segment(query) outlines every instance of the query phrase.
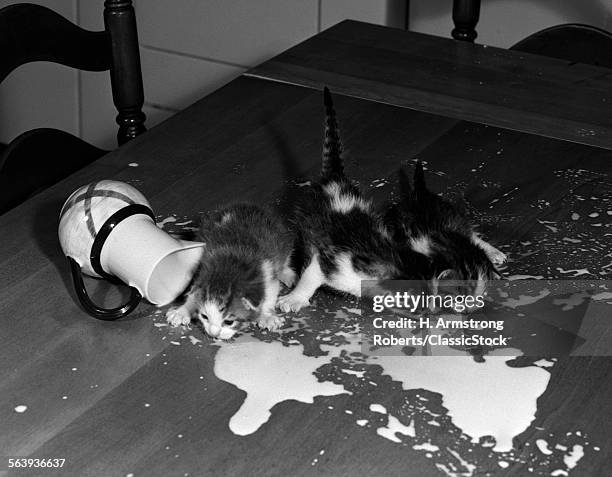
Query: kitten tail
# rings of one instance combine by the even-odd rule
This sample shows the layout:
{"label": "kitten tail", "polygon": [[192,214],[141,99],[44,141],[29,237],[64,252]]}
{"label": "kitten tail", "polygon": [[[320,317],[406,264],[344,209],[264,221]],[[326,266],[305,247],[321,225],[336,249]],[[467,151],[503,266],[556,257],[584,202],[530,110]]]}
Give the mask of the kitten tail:
{"label": "kitten tail", "polygon": [[329,89],[325,86],[324,91],[325,121],[324,138],[323,147],[321,175],[323,179],[336,179],[344,177],[344,166],[342,158],[342,146],[339,134],[339,130],[333,103]]}

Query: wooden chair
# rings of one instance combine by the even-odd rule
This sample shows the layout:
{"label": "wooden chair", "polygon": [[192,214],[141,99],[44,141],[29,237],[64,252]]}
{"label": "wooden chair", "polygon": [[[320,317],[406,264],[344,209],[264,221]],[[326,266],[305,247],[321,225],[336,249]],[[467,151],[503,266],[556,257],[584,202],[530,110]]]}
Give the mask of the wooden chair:
{"label": "wooden chair", "polygon": [[[579,62],[608,67],[612,67],[612,34],[604,30],[587,25],[570,23],[551,27],[535,33],[514,45],[510,49],[557,58],[573,62]],[[479,20],[481,0],[453,0],[453,7],[452,16],[455,27],[452,31],[452,37],[458,40],[473,42],[477,38],[476,26]]]}
{"label": "wooden chair", "polygon": [[[119,126],[117,137],[119,146],[145,131],[145,114],[141,111],[144,100],[135,15],[131,0],[105,0],[104,5],[104,31],[94,32],[83,30],[55,12],[45,7],[31,4],[19,4],[8,6],[0,10],[0,83],[13,70],[23,64],[35,61],[49,61],[88,71],[99,71],[110,70],[113,101],[118,111],[117,122]],[[39,191],[53,184],[106,153],[67,133],[53,129],[36,129],[24,133],[13,140],[0,154],[0,214],[4,213]]]}
{"label": "wooden chair", "polygon": [[564,24],[545,29],[535,33],[515,44],[509,49],[552,57],[577,63],[583,63],[612,68],[612,33],[598,28],[581,24]]}

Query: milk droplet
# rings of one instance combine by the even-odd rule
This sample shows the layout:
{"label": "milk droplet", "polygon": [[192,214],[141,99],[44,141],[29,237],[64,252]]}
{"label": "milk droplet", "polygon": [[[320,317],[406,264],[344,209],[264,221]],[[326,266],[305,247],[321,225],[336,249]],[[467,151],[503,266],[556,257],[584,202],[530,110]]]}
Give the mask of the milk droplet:
{"label": "milk droplet", "polygon": [[549,455],[551,455],[553,452],[549,449],[548,444],[544,439],[536,439],[536,444],[538,448],[542,454]]}
{"label": "milk droplet", "polygon": [[19,405],[14,408],[15,412],[20,413],[22,413],[26,411],[27,410],[27,406],[23,405]]}

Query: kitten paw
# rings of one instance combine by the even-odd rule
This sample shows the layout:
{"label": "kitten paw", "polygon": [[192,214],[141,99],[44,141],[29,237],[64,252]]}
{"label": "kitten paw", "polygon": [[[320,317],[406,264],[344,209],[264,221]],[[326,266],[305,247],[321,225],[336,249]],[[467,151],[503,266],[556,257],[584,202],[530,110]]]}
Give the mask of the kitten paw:
{"label": "kitten paw", "polygon": [[299,311],[302,307],[309,306],[310,304],[309,300],[299,295],[292,293],[283,296],[278,299],[278,306],[282,312],[287,312],[291,311],[295,312]]}
{"label": "kitten paw", "polygon": [[267,329],[271,331],[276,331],[280,329],[284,323],[285,319],[274,314],[262,314],[257,321],[259,327]]}
{"label": "kitten paw", "polygon": [[490,252],[490,259],[493,264],[496,265],[500,265],[504,264],[507,260],[507,256],[506,254],[499,250],[496,249]]}
{"label": "kitten paw", "polygon": [[167,323],[174,327],[178,327],[184,325],[189,325],[191,321],[191,315],[185,307],[170,308],[166,313],[166,319]]}

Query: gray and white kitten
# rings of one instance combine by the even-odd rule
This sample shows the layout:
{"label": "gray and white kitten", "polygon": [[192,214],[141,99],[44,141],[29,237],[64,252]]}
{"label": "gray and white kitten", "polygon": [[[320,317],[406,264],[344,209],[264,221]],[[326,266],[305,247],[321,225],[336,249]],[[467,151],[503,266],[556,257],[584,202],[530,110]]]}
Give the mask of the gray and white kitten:
{"label": "gray and white kitten", "polygon": [[[356,186],[345,174],[338,125],[329,90],[324,88],[325,122],[322,164],[320,180],[309,187],[302,189],[303,195],[294,212],[293,221],[296,234],[296,256],[302,258],[302,263],[295,266],[299,276],[297,284],[291,292],[278,300],[279,308],[283,311],[296,311],[309,304],[309,300],[318,288],[324,285],[336,290],[361,297],[361,281],[390,279],[398,276],[400,259],[396,246],[386,228],[381,214],[376,211],[371,201],[363,197]],[[410,260],[403,260],[414,264],[417,260],[428,261],[427,257],[409,250]],[[415,273],[410,278],[417,278]]]}
{"label": "gray and white kitten", "polygon": [[289,267],[293,238],[280,220],[271,211],[252,204],[240,203],[225,207],[207,217],[203,218],[199,233],[199,239],[206,244],[201,261],[196,271],[190,287],[185,295],[183,304],[167,311],[167,322],[174,326],[187,325],[193,317],[201,322],[207,334],[214,338],[229,339],[235,334],[241,321],[252,319],[261,327],[274,331],[282,326],[284,319],[276,315],[275,310],[281,282],[288,286],[293,284],[296,275]]}

